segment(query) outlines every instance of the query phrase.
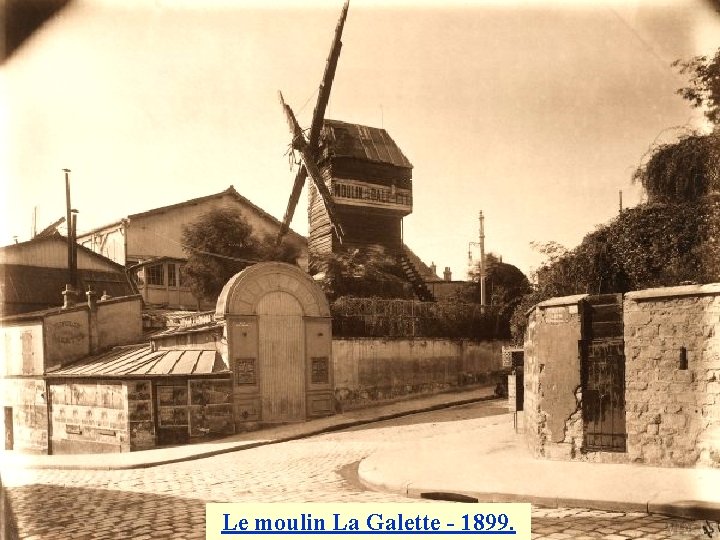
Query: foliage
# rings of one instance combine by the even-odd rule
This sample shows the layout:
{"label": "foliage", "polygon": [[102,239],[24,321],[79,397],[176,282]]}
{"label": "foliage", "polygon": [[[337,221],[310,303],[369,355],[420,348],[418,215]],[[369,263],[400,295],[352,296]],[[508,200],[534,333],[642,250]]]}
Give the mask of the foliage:
{"label": "foliage", "polygon": [[717,130],[713,133],[704,135],[695,133],[683,137],[674,143],[662,145],[654,149],[646,163],[639,167],[633,175],[633,180],[640,182],[647,192],[650,202],[670,202],[693,201],[711,192],[720,192],[720,134]]}
{"label": "foliage", "polygon": [[318,266],[325,269],[319,283],[330,300],[343,296],[394,298],[414,298],[412,291],[401,271],[399,263],[395,257],[380,246],[370,246],[325,254],[320,259]]}
{"label": "foliage", "polygon": [[535,291],[524,297],[511,317],[511,329],[516,340],[521,340],[525,325],[525,313],[536,303],[552,297],[579,294],[620,293],[654,287],[679,285],[684,282],[708,283],[720,281],[720,196],[707,196],[694,203],[644,205],[626,210],[612,222],[588,234],[575,249],[568,251],[555,243],[538,246],[549,258],[537,272],[537,286]]}
{"label": "foliage", "polygon": [[687,100],[696,108],[705,107],[704,115],[714,125],[720,125],[720,47],[712,59],[705,56],[697,56],[687,61],[676,60],[672,65],[679,66],[681,74],[690,76],[690,86],[679,89],[677,93]]}
{"label": "foliage", "polygon": [[368,298],[342,296],[330,304],[333,321],[333,335],[347,337],[428,337],[484,340],[506,338],[496,333],[498,315],[497,310],[490,308],[483,309],[479,304],[471,304],[460,302],[422,302],[414,300],[393,299],[372,297]]}
{"label": "foliage", "polygon": [[183,227],[182,236],[183,249],[188,256],[188,261],[184,270],[184,282],[191,290],[196,297],[211,299],[217,297],[228,280],[239,271],[256,262],[267,260],[294,262],[298,254],[294,248],[283,245],[276,247],[273,238],[266,237],[260,240],[254,235],[252,227],[238,211],[227,208],[218,208],[209,211],[194,222]]}
{"label": "foliage", "polygon": [[715,130],[710,134],[691,133],[680,138],[674,143],[661,145],[652,149],[647,160],[633,174],[633,181],[639,181],[648,194],[649,204],[623,211],[617,219],[587,235],[578,247],[569,252],[554,242],[539,246],[548,258],[538,271],[536,290],[524,297],[511,318],[511,327],[515,339],[521,339],[527,321],[525,314],[534,304],[550,297],[584,293],[592,294],[617,293],[653,287],[677,285],[684,282],[706,283],[720,281],[720,48],[712,59],[702,56],[674,63],[682,74],[689,75],[689,85],[677,92],[694,107],[702,109]]}
{"label": "foliage", "polygon": [[[486,303],[496,309],[498,316],[496,320],[497,327],[494,332],[501,337],[509,337],[511,333],[510,326],[511,317],[516,307],[524,296],[531,291],[530,282],[523,272],[513,265],[503,262],[497,255],[490,253],[485,256],[485,295]],[[466,300],[479,302],[480,263],[478,262],[470,271],[470,278],[473,283],[470,295],[466,295]]]}

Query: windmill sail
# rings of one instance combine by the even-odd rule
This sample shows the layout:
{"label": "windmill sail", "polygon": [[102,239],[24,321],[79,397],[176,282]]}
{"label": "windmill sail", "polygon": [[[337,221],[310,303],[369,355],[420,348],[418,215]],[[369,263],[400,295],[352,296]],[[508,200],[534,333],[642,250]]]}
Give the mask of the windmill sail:
{"label": "windmill sail", "polygon": [[343,232],[338,220],[331,194],[322,177],[321,172],[315,161],[315,156],[310,153],[310,147],[301,129],[291,108],[285,102],[281,93],[278,94],[287,119],[293,138],[293,147],[300,152],[303,164],[296,177],[280,232],[280,236],[286,233],[298,202],[305,178],[309,175],[312,179],[321,196],[332,226],[338,238],[342,243]]}
{"label": "windmill sail", "polygon": [[309,139],[306,139],[291,108],[284,101],[280,93],[280,100],[293,138],[292,147],[300,152],[303,164],[296,175],[288,204],[278,236],[277,243],[281,243],[282,237],[286,234],[295,211],[305,179],[309,175],[312,179],[320,194],[332,226],[338,239],[342,242],[343,235],[342,228],[335,211],[331,194],[323,179],[316,162],[320,135],[342,45],[341,38],[349,6],[349,0],[346,0],[340,15],[320,86],[311,124]]}

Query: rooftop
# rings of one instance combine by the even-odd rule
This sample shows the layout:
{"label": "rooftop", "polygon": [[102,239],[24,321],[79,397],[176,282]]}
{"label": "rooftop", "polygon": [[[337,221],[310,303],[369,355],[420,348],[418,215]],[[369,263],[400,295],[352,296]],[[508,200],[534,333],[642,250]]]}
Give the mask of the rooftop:
{"label": "rooftop", "polygon": [[220,355],[215,349],[209,350],[159,350],[153,351],[149,344],[118,347],[102,354],[87,358],[47,373],[51,377],[69,377],[73,378],[107,376],[129,378],[166,375],[182,376],[197,375],[226,374],[230,373]]}
{"label": "rooftop", "polygon": [[329,147],[331,155],[335,157],[344,157],[375,162],[405,168],[412,168],[412,165],[397,145],[384,129],[371,127],[334,120],[325,120],[322,135],[322,144]]}

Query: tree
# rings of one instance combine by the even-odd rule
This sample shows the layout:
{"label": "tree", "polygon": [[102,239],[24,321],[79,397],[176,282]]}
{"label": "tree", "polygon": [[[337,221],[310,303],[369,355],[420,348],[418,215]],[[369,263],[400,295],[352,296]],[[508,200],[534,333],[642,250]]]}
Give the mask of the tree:
{"label": "tree", "polygon": [[639,181],[647,192],[650,202],[672,203],[696,200],[713,192],[720,192],[720,100],[720,47],[713,57],[698,56],[686,61],[677,60],[672,64],[679,68],[680,73],[689,77],[689,85],[676,91],[694,107],[704,109],[704,114],[713,127],[713,132],[709,134],[694,132],[679,138],[676,142],[662,145],[652,148],[645,163],[636,170],[633,176],[633,181]]}
{"label": "tree", "polygon": [[[501,258],[494,254],[488,253],[485,258],[485,292],[487,304],[496,308],[498,315],[496,321],[495,335],[506,337],[511,336],[510,323],[512,314],[524,295],[528,294],[532,289],[528,279],[523,272],[513,265],[502,262]],[[479,302],[479,291],[480,271],[479,262],[469,272],[473,285],[466,295],[466,299]]]}
{"label": "tree", "polygon": [[194,222],[183,227],[182,236],[183,249],[188,256],[188,261],[185,267],[184,276],[185,281],[197,298],[213,299],[217,297],[228,280],[239,271],[256,262],[267,260],[276,260],[293,263],[297,256],[297,250],[286,245],[275,247],[274,240],[269,237],[259,240],[253,233],[252,227],[238,211],[228,208],[218,208],[209,211]]}
{"label": "tree", "polygon": [[707,134],[694,133],[682,137],[674,143],[661,145],[653,149],[648,160],[635,171],[632,181],[639,181],[647,193],[650,202],[671,203],[675,202],[694,201],[713,192],[720,192],[720,132],[716,129],[713,133]]}
{"label": "tree", "polygon": [[521,340],[527,321],[525,314],[535,304],[551,297],[585,293],[590,294],[619,293],[652,287],[677,285],[684,282],[710,283],[720,281],[720,48],[712,59],[697,57],[685,62],[675,61],[681,73],[689,75],[690,85],[677,91],[695,107],[701,107],[714,128],[710,134],[691,133],[681,137],[675,142],[654,147],[645,162],[633,174],[633,181],[639,181],[648,194],[649,204],[622,211],[620,216],[585,236],[580,245],[570,251],[553,242],[535,245],[548,258],[537,272],[537,289],[524,297],[511,318],[511,328],[516,339]]}
{"label": "tree", "polygon": [[690,102],[693,107],[705,109],[704,113],[707,119],[715,126],[720,125],[720,48],[719,48],[711,59],[706,56],[697,56],[687,61],[676,60],[673,65],[679,68],[680,73],[690,77],[689,86],[680,89],[676,92]]}

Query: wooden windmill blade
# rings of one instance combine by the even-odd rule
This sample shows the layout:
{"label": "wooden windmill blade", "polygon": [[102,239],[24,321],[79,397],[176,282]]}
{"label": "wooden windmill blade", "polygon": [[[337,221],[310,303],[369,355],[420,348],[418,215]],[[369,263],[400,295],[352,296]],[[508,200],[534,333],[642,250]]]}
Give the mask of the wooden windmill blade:
{"label": "wooden windmill blade", "polygon": [[308,142],[313,153],[315,152],[319,141],[319,137],[328,103],[333,82],[342,45],[341,38],[349,6],[349,0],[346,0],[341,12],[336,28],[334,37],[326,64],[322,81],[319,88],[318,97],[313,114]]}
{"label": "wooden windmill blade", "polygon": [[276,240],[276,244],[280,244],[285,234],[287,233],[300,197],[305,181],[308,175],[306,167],[302,164],[297,172],[284,217]]}
{"label": "wooden windmill blade", "polygon": [[279,92],[279,98],[285,114],[293,139],[292,146],[300,152],[303,164],[296,177],[278,238],[278,243],[287,231],[299,199],[305,178],[309,175],[317,187],[333,228],[338,238],[342,243],[343,232],[337,216],[331,194],[323,179],[320,170],[315,161],[315,156],[311,154],[309,145],[290,106],[285,102],[281,92]]}
{"label": "wooden windmill blade", "polygon": [[342,45],[341,38],[349,6],[349,0],[345,0],[335,31],[333,40],[319,89],[318,96],[312,119],[309,137],[305,150],[301,149],[305,165],[320,195],[337,238],[342,244],[343,238],[343,232],[330,191],[324,181],[316,162],[320,135],[326,111]]}
{"label": "wooden windmill blade", "polygon": [[290,106],[285,102],[281,92],[279,96],[293,139],[292,148],[300,152],[302,159],[303,165],[297,173],[286,211],[277,240],[278,245],[287,232],[300,196],[305,179],[309,175],[317,188],[329,217],[332,226],[338,239],[342,244],[343,232],[330,191],[324,181],[316,160],[320,135],[342,44],[341,37],[349,6],[349,0],[346,0],[337,24],[333,41],[319,90],[317,103],[313,113],[309,141],[305,136]]}

